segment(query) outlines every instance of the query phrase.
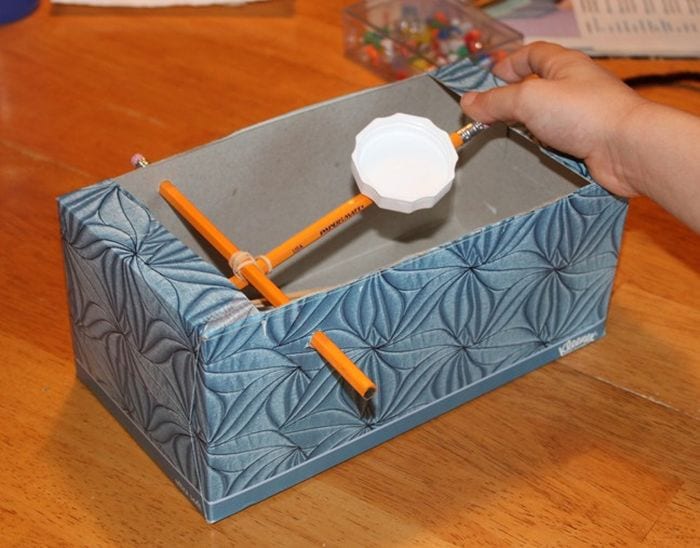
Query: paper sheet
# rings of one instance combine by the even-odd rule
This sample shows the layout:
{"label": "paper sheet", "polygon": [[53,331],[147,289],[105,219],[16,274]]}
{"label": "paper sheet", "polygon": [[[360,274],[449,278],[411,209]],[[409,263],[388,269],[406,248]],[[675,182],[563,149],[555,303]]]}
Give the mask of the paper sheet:
{"label": "paper sheet", "polygon": [[525,43],[540,40],[555,42],[564,46],[582,50],[593,56],[611,55],[688,57],[700,56],[700,0],[502,0],[485,8],[486,13],[523,33]]}
{"label": "paper sheet", "polygon": [[573,0],[574,9],[579,30],[583,40],[593,45],[594,50],[623,54],[633,54],[639,52],[651,55],[674,55],[695,56],[700,55],[700,0]]}

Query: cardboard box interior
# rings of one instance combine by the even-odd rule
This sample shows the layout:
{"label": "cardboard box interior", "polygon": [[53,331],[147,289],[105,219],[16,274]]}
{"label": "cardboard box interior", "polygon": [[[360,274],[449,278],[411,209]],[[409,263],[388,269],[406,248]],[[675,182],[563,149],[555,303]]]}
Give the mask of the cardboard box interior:
{"label": "cardboard box interior", "polygon": [[[155,217],[186,245],[229,276],[228,264],[180,218],[158,194],[158,185],[164,178],[172,181],[241,248],[255,255],[264,253],[358,192],[351,175],[350,160],[356,134],[376,117],[402,112],[426,117],[450,133],[467,122],[459,107],[459,98],[428,75],[317,105],[243,130],[208,145],[121,176],[116,181],[146,205]],[[460,150],[456,179],[452,190],[433,208],[406,215],[372,206],[275,270],[271,277],[286,291],[333,287],[447,242],[479,228],[545,205],[576,190],[587,182],[542,153],[538,147],[504,126],[494,126]]]}

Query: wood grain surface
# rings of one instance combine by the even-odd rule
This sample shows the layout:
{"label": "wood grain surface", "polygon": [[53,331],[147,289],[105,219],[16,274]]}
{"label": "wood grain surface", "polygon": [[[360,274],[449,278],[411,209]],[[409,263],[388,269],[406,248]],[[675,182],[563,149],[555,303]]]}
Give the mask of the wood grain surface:
{"label": "wood grain surface", "polygon": [[[146,11],[52,8],[46,1],[27,19],[0,28],[0,372],[0,545],[165,546],[321,546],[608,545],[699,546],[700,542],[700,238],[645,198],[632,201],[605,339],[488,394],[448,414],[219,523],[210,526],[80,382],[75,379],[55,200],[56,196],[129,170],[129,157],[138,150],[153,160],[165,158],[290,110],[382,83],[377,77],[342,56],[340,13],[344,1],[272,1],[265,5],[234,8]],[[599,61],[621,77],[700,68],[699,60],[608,59]],[[700,92],[692,84],[644,88],[643,95],[700,115]]]}

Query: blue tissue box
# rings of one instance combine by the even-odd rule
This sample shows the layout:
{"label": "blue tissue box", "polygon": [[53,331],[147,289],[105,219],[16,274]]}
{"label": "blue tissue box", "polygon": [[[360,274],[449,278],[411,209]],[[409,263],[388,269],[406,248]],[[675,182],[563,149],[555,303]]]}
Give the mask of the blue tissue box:
{"label": "blue tissue box", "polygon": [[12,22],[23,18],[35,11],[39,4],[39,0],[3,0],[0,4],[0,24]]}
{"label": "blue tissue box", "polygon": [[[244,130],[200,148],[61,197],[59,204],[77,374],[210,521],[219,520],[381,443],[602,336],[627,205],[592,182],[583,165],[538,147],[522,132],[496,125],[461,151],[454,188],[435,208],[406,215],[369,208],[275,271],[271,277],[287,291],[309,289],[313,292],[278,309],[258,309],[248,294],[232,287],[226,266],[156,193],[163,179],[173,181],[243,249],[262,253],[357,192],[349,168],[355,134],[373,118],[400,112],[425,116],[449,132],[464,124],[457,93],[500,85],[491,75],[467,61],[427,74],[311,107]],[[309,345],[310,335],[322,329],[379,385],[377,395],[369,402],[357,397]],[[271,211],[281,212],[274,222],[266,222]]]}

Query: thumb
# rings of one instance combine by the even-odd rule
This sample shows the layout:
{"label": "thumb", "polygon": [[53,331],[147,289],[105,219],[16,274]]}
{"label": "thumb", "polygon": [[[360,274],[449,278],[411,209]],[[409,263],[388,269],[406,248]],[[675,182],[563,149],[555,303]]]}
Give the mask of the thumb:
{"label": "thumb", "polygon": [[486,123],[492,123],[497,121],[501,121],[509,123],[520,121],[516,108],[516,95],[520,84],[515,84],[507,86],[493,89],[483,92],[467,92],[461,97],[460,105],[465,114],[471,118]]}

